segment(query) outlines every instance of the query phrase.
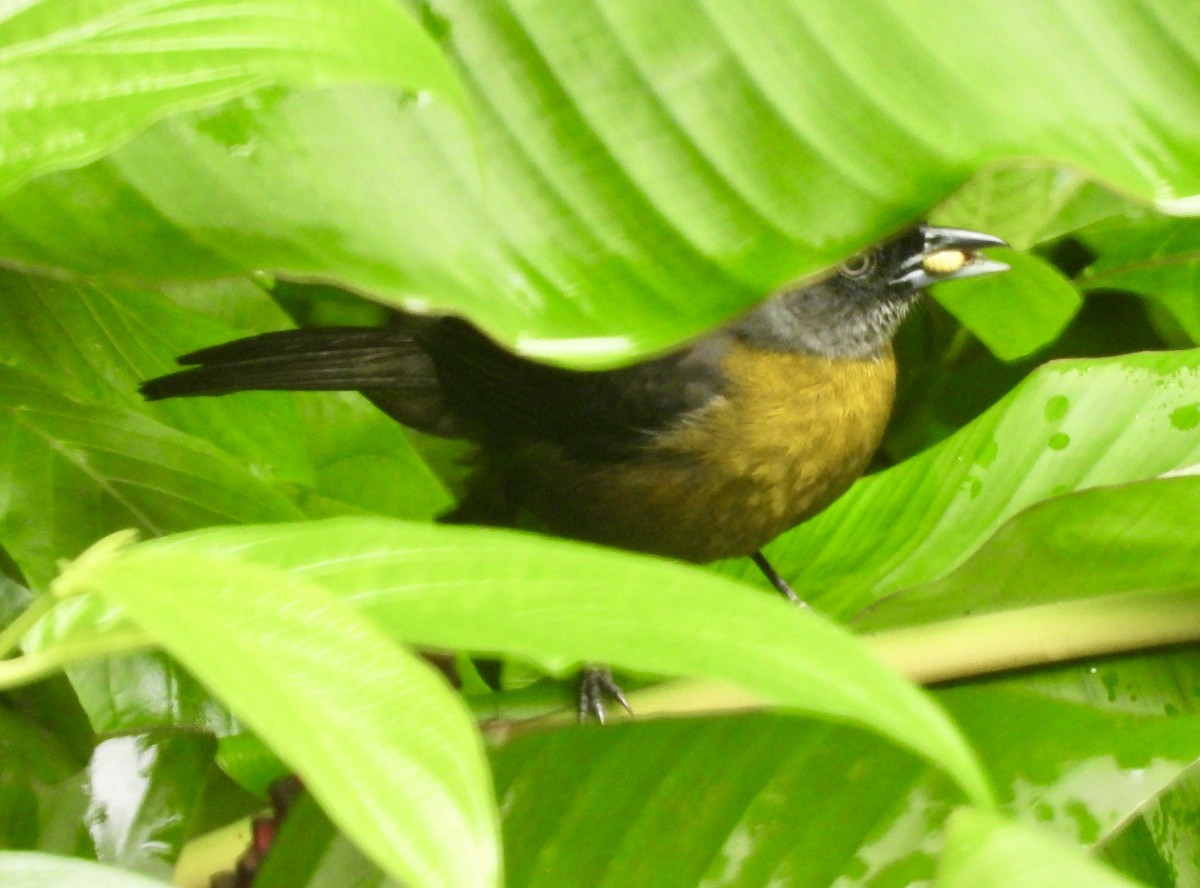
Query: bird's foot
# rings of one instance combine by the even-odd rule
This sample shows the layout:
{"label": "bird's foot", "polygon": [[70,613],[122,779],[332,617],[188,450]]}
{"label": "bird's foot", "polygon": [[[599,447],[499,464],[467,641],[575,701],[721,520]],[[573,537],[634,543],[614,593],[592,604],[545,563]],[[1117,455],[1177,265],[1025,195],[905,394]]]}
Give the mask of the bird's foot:
{"label": "bird's foot", "polygon": [[578,701],[578,712],[580,721],[584,722],[593,717],[600,725],[605,723],[605,697],[615,699],[631,716],[633,712],[621,689],[614,679],[609,668],[590,666],[582,670],[579,678]]}

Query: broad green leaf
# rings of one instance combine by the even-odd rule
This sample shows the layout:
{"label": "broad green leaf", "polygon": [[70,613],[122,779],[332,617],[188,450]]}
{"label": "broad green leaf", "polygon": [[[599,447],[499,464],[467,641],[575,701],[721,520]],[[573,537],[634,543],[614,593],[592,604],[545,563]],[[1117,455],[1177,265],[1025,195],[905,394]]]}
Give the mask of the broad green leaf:
{"label": "broad green leaf", "polygon": [[1129,201],[1095,184],[1077,170],[1028,161],[1018,161],[989,167],[979,171],[971,180],[929,215],[934,224],[955,225],[961,219],[971,219],[973,225],[1005,239],[1014,249],[1023,250],[1072,232],[1081,227],[1128,211],[1131,205]]}
{"label": "broad green leaf", "polygon": [[1065,885],[1085,885],[1091,888],[1137,888],[1138,883],[1126,878],[1033,828],[1006,821],[992,812],[963,808],[952,816],[935,888],[1011,888],[1014,884],[1027,888],[1060,888]]}
{"label": "broad green leaf", "polygon": [[[65,672],[93,730],[102,734],[172,731],[181,732],[203,732],[223,736],[242,729],[225,707],[171,658],[160,652],[150,651],[81,662],[74,662],[66,667]],[[26,646],[26,651],[39,649],[35,643]]]}
{"label": "broad green leaf", "polygon": [[685,888],[698,885],[757,886],[776,884],[807,888],[835,885],[909,884],[930,878],[937,862],[927,841],[951,809],[954,792],[912,758],[859,731],[776,716],[759,716],[655,722],[521,738],[495,752],[497,792],[504,800],[509,884],[532,888],[639,885]]}
{"label": "broad green leaf", "polygon": [[945,284],[936,288],[936,299],[1001,360],[1010,361],[1023,357],[1049,344],[1061,333],[1083,303],[1078,291],[1048,263],[1033,256],[1000,250],[988,252],[993,257],[1009,264],[1013,270],[1001,276]]}
{"label": "broad green leaf", "polygon": [[176,305],[220,323],[224,328],[247,332],[254,332],[287,327],[292,323],[288,315],[265,289],[270,280],[260,274],[198,283],[168,282],[161,285],[160,291]]}
{"label": "broad green leaf", "polygon": [[81,282],[65,282],[0,270],[0,361],[50,382],[60,394],[72,399],[146,412],[182,431],[207,439],[238,459],[260,477],[311,485],[314,475],[303,446],[299,424],[286,398],[252,395],[218,402],[211,399],[170,400],[147,405],[137,390],[141,381],[176,368],[175,356],[236,337],[234,330],[176,306],[162,295],[138,289],[110,287]]}
{"label": "broad green leaf", "polygon": [[[503,800],[508,884],[526,886],[746,886],[911,885],[933,879],[939,833],[955,801],[952,788],[916,759],[859,731],[795,718],[759,714],[732,718],[647,722],[519,737],[492,752],[498,794]],[[1132,718],[1010,692],[977,694],[970,688],[943,694],[983,753],[1012,814],[1029,825],[1039,824],[1084,848],[1117,829],[1156,792],[1169,791],[1189,773],[1186,763],[1199,749],[1195,719]],[[383,883],[344,839],[310,809],[302,813],[302,823],[287,823],[264,871],[264,887],[334,888],[338,871],[353,872],[365,887]],[[1160,833],[1167,854],[1171,838]]]}
{"label": "broad green leaf", "polygon": [[1145,296],[1162,305],[1195,342],[1200,342],[1200,225],[1195,219],[1151,218],[1133,216],[1094,226],[1080,233],[1080,238],[1098,257],[1079,279],[1080,286],[1089,289],[1107,288],[1128,290]]}
{"label": "broad green leaf", "polygon": [[[623,725],[611,730],[518,738],[493,753],[498,793],[503,799],[510,885],[731,885],[908,885],[930,879],[936,866],[935,837],[954,802],[949,786],[913,759],[857,731],[772,716]],[[1064,839],[1086,847],[1121,827],[1131,813],[1183,776],[1200,748],[1196,718],[1130,717],[1014,692],[962,688],[940,693],[981,753],[1008,811],[1025,823],[1044,825]],[[662,835],[671,835],[670,853],[663,853]]]}
{"label": "broad green leaf", "polygon": [[[939,763],[972,795],[986,799],[989,792],[962,738],[925,696],[883,665],[842,630],[811,613],[712,574],[675,563],[507,531],[345,518],[275,527],[228,528],[141,545],[164,555],[196,553],[285,569],[346,599],[398,639],[421,647],[512,655],[557,673],[589,661],[661,675],[693,676],[741,686],[766,703],[847,721],[875,730]],[[68,660],[76,649],[121,651],[130,633],[124,619],[86,598],[61,604],[27,638],[27,649],[52,662],[58,648]]]}
{"label": "broad green leaf", "polygon": [[922,693],[888,670],[843,631],[815,615],[712,574],[675,563],[507,531],[355,519],[342,519],[277,527],[220,529],[162,542],[164,556],[194,552],[285,569],[344,597],[399,639],[422,647],[513,655],[556,672],[588,661],[663,675],[686,675],[738,684],[767,703],[848,721],[873,729],[939,763],[972,795],[986,799],[988,791],[959,735]]}
{"label": "broad green leaf", "polygon": [[[553,885],[760,886],[774,881],[796,886],[919,884],[933,877],[937,836],[955,800],[952,788],[914,758],[859,731],[789,717],[752,715],[731,718],[637,723],[520,737],[492,751],[498,795],[503,799],[509,885]],[[1126,831],[1132,814],[1187,787],[1189,763],[1200,750],[1195,718],[1134,717],[1087,705],[1044,699],[1019,688],[988,690],[961,688],[938,694],[949,705],[984,758],[1010,813],[1026,824],[1039,825],[1085,849]],[[287,823],[265,871],[277,879],[269,885],[335,888],[339,871],[354,872],[367,887],[383,883],[346,841],[309,809],[291,833]],[[1188,843],[1177,843],[1167,823],[1148,834],[1137,823],[1141,841],[1154,839],[1142,852],[1176,857],[1185,873]],[[1176,806],[1172,822],[1182,825],[1186,809]],[[663,834],[671,835],[670,853],[664,853]]]}
{"label": "broad green leaf", "polygon": [[993,678],[988,685],[992,687],[1011,687],[1022,692],[1080,704],[1115,713],[1123,712],[1137,715],[1172,716],[1200,714],[1200,646],[1181,647],[1114,656],[1093,662],[1087,661]]}
{"label": "broad green leaf", "polygon": [[[450,509],[455,501],[411,441],[402,427],[358,394],[305,393],[295,396],[304,427],[304,439],[314,464],[317,490],[322,496],[372,514],[414,520],[430,520]],[[310,515],[320,516],[315,505],[309,504]]]}
{"label": "broad green leaf", "polygon": [[1188,0],[1100,0],[1084,9],[1069,0],[1022,0],[1018,3],[865,0],[861,3],[711,2],[499,3],[441,0],[420,7],[441,32],[471,96],[474,130],[439,102],[398,102],[379,88],[296,93],[271,90],[162,122],[95,166],[34,181],[1,205],[0,254],[30,266],[178,281],[269,267],[291,277],[328,279],[403,306],[463,313],[524,354],[581,365],[609,364],[673,344],[732,316],[776,289],[822,268],[921,215],[984,165],[1007,158],[1037,158],[1087,172],[1123,192],[1180,213],[1199,209],[1200,11]]}
{"label": "broad green leaf", "polygon": [[270,787],[273,782],[288,775],[288,769],[271,750],[257,737],[246,732],[220,738],[217,759],[223,772],[239,785],[263,798],[268,796]]}
{"label": "broad green leaf", "polygon": [[[332,499],[404,518],[432,517],[450,506],[448,494],[415,452],[401,428],[358,396],[311,396],[298,401],[305,413],[302,423],[289,396],[245,392],[233,397],[171,399],[147,405],[137,390],[141,381],[177,368],[175,356],[236,337],[236,332],[171,302],[163,295],[136,289],[60,281],[0,271],[0,360],[47,381],[61,394],[78,400],[145,412],[189,434],[211,441],[264,481],[289,482]],[[187,497],[190,479],[174,490],[160,492]]]}
{"label": "broad green leaf", "polygon": [[0,541],[33,584],[45,583],[56,571],[56,561],[66,553],[77,553],[98,537],[131,525],[153,535],[216,523],[299,518],[296,508],[235,461],[207,443],[175,431],[130,411],[75,401],[58,393],[48,382],[0,364]]}
{"label": "broad green leaf", "polygon": [[337,832],[322,811],[309,797],[305,795],[290,810],[263,866],[255,878],[255,888],[338,888],[349,885],[359,888],[395,888],[396,884],[382,872],[350,842]]}
{"label": "broad green leaf", "polygon": [[894,468],[864,480],[824,513],[768,547],[768,554],[800,594],[837,613],[849,615],[898,590],[934,580],[963,563],[1016,513],[1046,498],[1084,489],[1145,479],[1200,463],[1200,437],[1190,420],[1200,401],[1200,351],[1132,354],[1104,360],[1053,362],[1039,369],[1000,402],[946,441]]}
{"label": "broad green leaf", "polygon": [[91,854],[92,844],[84,822],[89,803],[85,777],[80,772],[87,759],[80,759],[52,732],[5,707],[0,707],[0,799],[0,848],[37,850],[53,852]]}
{"label": "broad green leaf", "polygon": [[[1122,594],[1150,606],[1156,593],[1173,599],[1176,592],[1195,593],[1190,605],[1173,619],[1200,623],[1200,476],[1183,476],[1087,490],[1037,503],[1005,524],[958,568],[933,582],[905,589],[876,606],[858,622],[864,626],[911,625],[967,615],[1018,609],[1081,599],[1103,599]],[[1031,612],[1027,626],[1032,630],[1037,626],[1037,617]],[[1171,626],[1159,627],[1165,635]]]}
{"label": "broad green leaf", "polygon": [[462,102],[461,86],[443,55],[415,19],[386,0],[359,0],[350,4],[329,0],[298,4],[277,0],[168,0],[132,4],[118,0],[27,0],[0,10],[0,82],[10,85],[0,106],[4,149],[0,156],[0,190],[6,191],[32,176],[93,161],[141,129],[172,112],[214,104],[272,82],[309,87],[343,82],[375,82],[403,91],[431,90],[453,102]]}
{"label": "broad green leaf", "polygon": [[0,881],[8,888],[63,888],[86,885],[90,888],[167,888],[168,883],[114,868],[78,859],[31,852],[0,852]]}
{"label": "broad green leaf", "polygon": [[174,862],[189,833],[191,819],[200,802],[215,745],[211,737],[201,734],[155,737],[146,735],[115,737],[98,744],[88,767],[89,803],[87,821],[98,861],[167,880],[171,878]]}
{"label": "broad green leaf", "polygon": [[1194,884],[1200,877],[1200,859],[1196,847],[1198,812],[1200,808],[1200,764],[1196,764],[1167,790],[1140,808],[1132,819],[1124,823],[1117,834],[1108,838],[1101,850],[1102,859],[1151,885],[1175,885]]}
{"label": "broad green leaf", "polygon": [[219,696],[293,767],[331,816],[385,869],[413,886],[496,884],[499,855],[495,818],[481,744],[465,709],[429,666],[401,649],[368,621],[315,584],[272,568],[142,545],[111,557],[84,557],[60,579],[63,590],[95,589],[117,604]]}
{"label": "broad green leaf", "polygon": [[1004,809],[1026,823],[1041,825],[1083,846],[1095,847],[1123,828],[1131,816],[1149,802],[1178,783],[1200,757],[1200,717],[1125,713],[1096,705],[1052,699],[1014,683],[1008,685],[957,687],[936,694],[962,727],[985,762]]}
{"label": "broad green leaf", "polygon": [[[678,823],[681,793],[703,793],[712,804],[689,804],[688,830],[676,831],[678,850],[695,856],[689,866],[714,867],[721,873],[724,859],[745,860],[747,873],[798,872],[787,860],[805,860],[812,871],[887,874],[928,874],[933,864],[926,841],[955,795],[945,781],[927,782],[928,776],[911,757],[856,732],[776,717],[768,736],[759,737],[756,717],[713,722],[643,723],[629,730],[652,732],[626,736],[624,727],[517,741],[500,752],[500,761],[520,762],[520,773],[511,780],[500,773],[512,867],[553,866],[552,873],[592,874],[594,843],[582,840],[581,829],[603,838],[605,861],[618,873],[668,867],[661,884],[670,884],[681,857],[637,854],[640,843],[661,843],[662,828],[655,816]],[[1195,718],[1136,717],[1042,699],[1020,690],[985,693],[965,688],[942,695],[982,754],[1004,800],[1025,820],[1050,823],[1058,832],[1080,842],[1092,842],[1124,821],[1130,811],[1169,785],[1200,752]],[[749,801],[742,830],[731,819],[732,811],[716,802],[738,792]],[[804,817],[800,814],[844,798],[853,806],[832,819]],[[712,750],[723,741],[738,752],[723,758],[714,782]],[[803,822],[812,824],[812,844],[804,844],[797,832]],[[526,761],[523,751],[544,745],[546,752]],[[794,817],[779,809],[786,800],[799,806]],[[868,803],[866,787],[879,789]],[[633,849],[614,856],[613,847]],[[227,537],[227,531],[198,536]],[[630,789],[615,796],[614,786]]]}

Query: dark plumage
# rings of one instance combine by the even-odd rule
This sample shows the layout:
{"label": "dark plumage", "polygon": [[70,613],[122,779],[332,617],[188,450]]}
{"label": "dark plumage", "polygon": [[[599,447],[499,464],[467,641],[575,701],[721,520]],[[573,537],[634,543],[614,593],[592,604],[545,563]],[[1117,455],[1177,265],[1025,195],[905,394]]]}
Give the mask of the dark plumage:
{"label": "dark plumage", "polygon": [[846,263],[822,281],[783,291],[728,326],[671,353],[625,368],[599,372],[572,371],[531,362],[503,350],[465,320],[397,315],[395,325],[376,328],[317,328],[269,333],[195,352],[179,360],[194,367],[143,384],[147,399],[194,395],[215,395],[251,389],[358,390],[400,422],[426,432],[476,441],[482,453],[481,469],[454,519],[487,523],[532,521],[555,533],[693,561],[753,553],[771,538],[827,506],[863,471],[882,435],[891,407],[896,377],[890,342],[901,320],[926,285],[1004,269],[976,251],[1003,242],[977,233],[919,225]]}

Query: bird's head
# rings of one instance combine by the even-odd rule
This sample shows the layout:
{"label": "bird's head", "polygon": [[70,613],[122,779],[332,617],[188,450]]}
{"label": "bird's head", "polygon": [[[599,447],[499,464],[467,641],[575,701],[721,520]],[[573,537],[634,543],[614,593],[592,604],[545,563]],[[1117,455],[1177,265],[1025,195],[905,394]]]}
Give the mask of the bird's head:
{"label": "bird's head", "polygon": [[1007,245],[1000,238],[980,232],[921,224],[842,262],[832,274],[812,284],[785,289],[735,324],[734,333],[756,347],[816,354],[829,357],[864,358],[880,354],[891,341],[901,321],[926,287],[939,282],[974,277],[1007,270],[1009,266],[983,256],[981,249]]}

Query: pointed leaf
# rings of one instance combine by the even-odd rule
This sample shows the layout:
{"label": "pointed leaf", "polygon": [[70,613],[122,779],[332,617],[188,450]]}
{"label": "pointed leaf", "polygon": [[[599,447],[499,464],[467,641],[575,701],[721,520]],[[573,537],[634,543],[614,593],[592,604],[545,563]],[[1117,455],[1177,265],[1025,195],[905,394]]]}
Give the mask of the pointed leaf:
{"label": "pointed leaf", "polygon": [[986,798],[989,793],[967,746],[927,697],[881,664],[845,632],[812,613],[704,571],[661,560],[506,531],[356,519],[342,519],[277,527],[221,529],[161,542],[165,552],[201,552],[289,570],[340,594],[405,642],[433,648],[511,654],[556,671],[589,661],[658,674],[702,677],[740,685],[764,701],[869,727],[939,763],[973,796]]}
{"label": "pointed leaf", "polygon": [[352,4],[323,0],[297,4],[279,0],[155,0],[135,4],[116,0],[28,0],[0,11],[0,81],[21,85],[0,101],[5,149],[0,155],[0,191],[7,191],[29,177],[96,159],[150,123],[174,111],[212,104],[270,83],[310,85],[363,81],[383,83],[400,90],[432,89],[451,101],[461,98],[461,86],[433,41],[413,19],[387,0],[361,0]]}
{"label": "pointed leaf", "polygon": [[951,817],[945,849],[935,885],[939,888],[1006,888],[1018,884],[1026,888],[1060,888],[1065,885],[1086,885],[1090,888],[1137,888],[1138,884],[1091,860],[1083,854],[1030,827],[1006,821],[993,813],[972,809],[962,809]]}
{"label": "pointed leaf", "polygon": [[33,266],[173,281],[269,267],[297,278],[331,280],[404,306],[465,314],[523,353],[583,365],[609,364],[665,347],[729,318],[778,288],[830,264],[920,216],[981,167],[1004,158],[1038,158],[1086,171],[1121,191],[1180,213],[1197,211],[1200,131],[1200,11],[1188,0],[1101,0],[1083,9],[1067,0],[1021,1],[1019,9],[980,0],[947,5],[937,0],[790,3],[778,0],[649,4],[636,0],[561,3],[447,1],[414,5],[441,35],[470,92],[475,130],[438,102],[398,103],[384,90],[292,93],[269,91],[160,124],[92,168],[38,180],[0,204],[0,255]]}
{"label": "pointed leaf", "polygon": [[100,536],[131,525],[152,534],[228,521],[275,520],[300,516],[295,507],[238,463],[209,444],[161,425],[131,411],[72,401],[44,381],[0,363],[0,541],[34,585],[50,579],[62,554],[76,552]]}
{"label": "pointed leaf", "polygon": [[97,589],[121,607],[219,696],[291,765],[333,818],[386,870],[413,886],[496,885],[499,856],[496,817],[480,741],[469,715],[434,670],[396,645],[367,620],[316,585],[264,566],[141,546],[99,563],[82,559],[62,581]]}
{"label": "pointed leaf", "polygon": [[1200,351],[1135,354],[1093,361],[1061,361],[1044,365],[988,411],[942,443],[892,469],[863,480],[824,513],[781,538],[767,553],[801,595],[839,613],[851,614],[893,592],[940,577],[964,562],[1010,518],[1036,502],[1072,491],[1145,479],[1200,463],[1200,438],[1190,420],[1200,401]]}

